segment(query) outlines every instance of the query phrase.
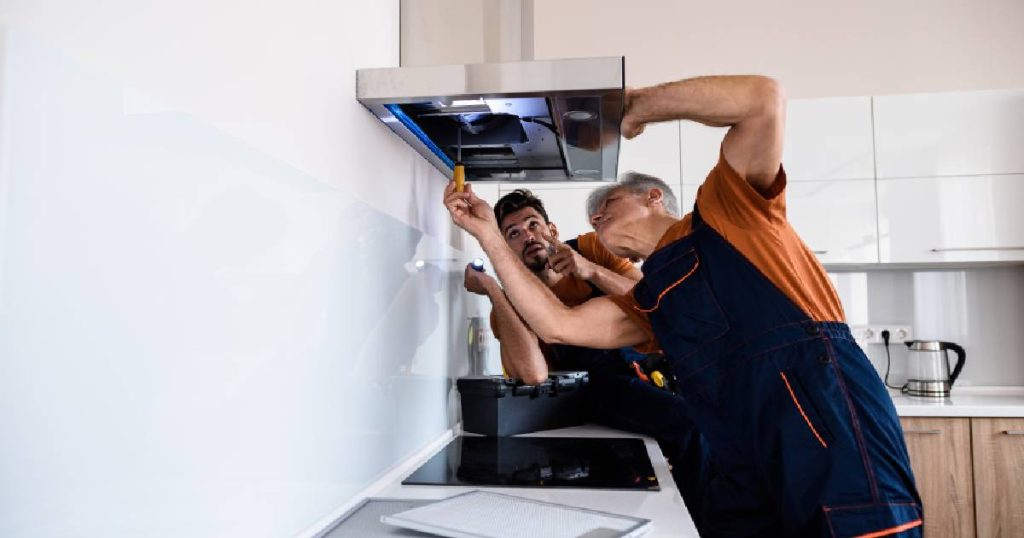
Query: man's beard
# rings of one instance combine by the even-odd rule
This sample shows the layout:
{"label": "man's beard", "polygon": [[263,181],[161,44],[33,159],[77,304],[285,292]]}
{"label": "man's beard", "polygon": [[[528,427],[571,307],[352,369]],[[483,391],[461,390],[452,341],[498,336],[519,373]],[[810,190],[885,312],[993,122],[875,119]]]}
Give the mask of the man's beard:
{"label": "man's beard", "polygon": [[524,260],[525,265],[534,273],[539,273],[544,270],[547,266],[547,258],[533,258],[532,261],[528,261]]}
{"label": "man's beard", "polygon": [[532,249],[538,244],[536,243],[524,247],[521,257],[524,264],[534,273],[539,273],[547,267],[548,257],[544,254],[547,254],[547,250],[541,245],[541,250],[538,251],[538,257],[528,258],[526,252]]}

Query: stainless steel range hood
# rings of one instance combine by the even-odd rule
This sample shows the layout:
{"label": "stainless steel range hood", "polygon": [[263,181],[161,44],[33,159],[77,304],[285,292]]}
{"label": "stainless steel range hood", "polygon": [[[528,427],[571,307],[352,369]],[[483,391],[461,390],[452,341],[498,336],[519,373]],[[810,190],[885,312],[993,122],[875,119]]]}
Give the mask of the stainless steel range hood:
{"label": "stainless steel range hood", "polygon": [[615,180],[617,167],[624,92],[624,61],[622,57],[357,70],[357,99],[447,177],[451,175],[459,147],[468,180],[537,181],[578,181]]}

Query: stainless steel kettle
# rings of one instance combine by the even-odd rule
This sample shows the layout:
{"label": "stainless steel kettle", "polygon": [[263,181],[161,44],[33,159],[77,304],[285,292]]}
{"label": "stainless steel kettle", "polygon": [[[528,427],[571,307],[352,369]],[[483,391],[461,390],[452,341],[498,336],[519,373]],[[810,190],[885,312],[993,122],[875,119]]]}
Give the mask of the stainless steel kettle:
{"label": "stainless steel kettle", "polygon": [[[915,340],[905,342],[909,350],[908,359],[907,381],[904,390],[908,395],[940,398],[949,397],[952,386],[963,369],[966,356],[965,350],[957,344],[948,342]],[[950,371],[949,360],[947,349],[956,352],[957,358],[955,366]]]}

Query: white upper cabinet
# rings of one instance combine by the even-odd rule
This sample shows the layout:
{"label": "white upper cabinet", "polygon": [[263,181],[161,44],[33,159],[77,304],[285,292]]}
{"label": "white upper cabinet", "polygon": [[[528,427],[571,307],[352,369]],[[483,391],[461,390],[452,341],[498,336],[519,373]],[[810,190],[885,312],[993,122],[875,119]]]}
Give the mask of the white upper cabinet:
{"label": "white upper cabinet", "polygon": [[1024,93],[1024,89],[951,93],[921,94],[874,97],[874,113],[878,179],[1003,174],[1024,174]]}
{"label": "white upper cabinet", "polygon": [[789,100],[785,135],[783,163],[790,181],[868,179],[874,178],[874,161],[872,137],[871,97],[845,97],[838,98]]}
{"label": "white upper cabinet", "polygon": [[878,259],[875,183],[873,179],[816,181],[793,182],[787,188],[787,219],[804,242],[816,255],[822,263],[831,264],[841,263],[852,264],[877,263]]}
{"label": "white upper cabinet", "polygon": [[881,262],[911,262],[1024,261],[1024,212],[1020,209],[1024,196],[1024,174],[962,177],[893,179],[877,182],[878,194]]}
{"label": "white upper cabinet", "polygon": [[[874,178],[874,159],[872,141],[871,97],[866,97],[789,100],[788,106],[783,163],[790,181],[867,179]],[[680,133],[683,184],[701,184],[718,161],[721,143],[728,129],[705,126],[691,121],[681,123]]]}
{"label": "white upper cabinet", "polygon": [[635,171],[659,177],[671,186],[680,185],[680,164],[679,121],[671,121],[648,125],[642,134],[630,140],[622,139],[621,143],[618,170],[619,174],[628,171]]}
{"label": "white upper cabinet", "polygon": [[718,162],[722,140],[727,132],[727,128],[710,127],[691,121],[680,121],[680,147],[682,178],[682,184],[697,185],[703,183],[709,173]]}

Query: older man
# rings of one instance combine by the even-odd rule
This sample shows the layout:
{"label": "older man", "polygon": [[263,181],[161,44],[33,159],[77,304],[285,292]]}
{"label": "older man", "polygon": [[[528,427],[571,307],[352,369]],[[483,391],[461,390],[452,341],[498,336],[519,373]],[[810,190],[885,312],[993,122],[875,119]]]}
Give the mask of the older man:
{"label": "older man", "polygon": [[518,262],[498,232],[489,207],[472,193],[446,189],[445,203],[456,223],[477,238],[495,266],[511,302],[538,336],[546,341],[609,348],[635,344],[646,350],[660,349],[668,356],[681,402],[708,443],[714,474],[703,496],[702,533],[723,536],[920,536],[922,511],[895,409],[878,375],[848,332],[840,302],[824,269],[785,220],[785,174],[781,167],[786,99],[774,80],[754,75],[689,79],[628,92],[621,132],[629,139],[640,134],[648,123],[680,119],[728,128],[717,163],[700,189],[693,212],[678,220],[663,209],[664,189],[617,185],[595,195],[591,220],[602,243],[618,256],[644,259],[643,278],[630,293],[593,299],[573,309],[562,304]]}

